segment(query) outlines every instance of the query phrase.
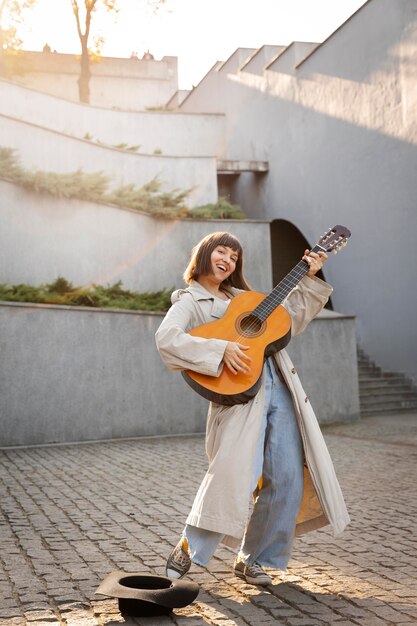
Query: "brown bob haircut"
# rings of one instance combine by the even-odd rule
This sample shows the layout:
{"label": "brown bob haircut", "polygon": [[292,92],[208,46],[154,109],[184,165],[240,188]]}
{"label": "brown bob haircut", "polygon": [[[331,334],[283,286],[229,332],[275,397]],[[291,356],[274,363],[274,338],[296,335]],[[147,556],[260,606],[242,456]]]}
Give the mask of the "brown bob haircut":
{"label": "brown bob haircut", "polygon": [[222,282],[221,290],[228,286],[250,291],[250,287],[245,278],[243,272],[243,249],[238,239],[228,232],[214,232],[202,239],[193,249],[189,263],[183,275],[185,281],[188,285],[194,280],[198,281],[199,276],[208,275],[212,273],[211,262],[211,254],[216,247],[221,246],[229,247],[237,253],[238,257],[235,270],[229,277]]}

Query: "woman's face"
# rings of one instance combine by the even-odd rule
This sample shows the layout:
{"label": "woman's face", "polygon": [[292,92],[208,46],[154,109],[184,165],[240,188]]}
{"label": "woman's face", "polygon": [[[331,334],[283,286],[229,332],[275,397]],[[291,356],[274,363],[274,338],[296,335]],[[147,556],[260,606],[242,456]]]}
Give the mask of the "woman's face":
{"label": "woman's face", "polygon": [[211,263],[212,275],[219,284],[229,277],[234,272],[238,258],[238,253],[228,246],[218,245],[213,251],[211,255]]}

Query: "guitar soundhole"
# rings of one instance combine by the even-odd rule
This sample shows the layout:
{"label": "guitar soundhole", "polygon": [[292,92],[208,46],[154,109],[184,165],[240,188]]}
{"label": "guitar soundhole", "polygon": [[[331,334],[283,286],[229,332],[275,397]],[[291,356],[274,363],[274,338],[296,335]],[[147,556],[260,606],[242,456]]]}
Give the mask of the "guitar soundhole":
{"label": "guitar soundhole", "polygon": [[242,313],[236,320],[236,326],[237,330],[241,336],[248,337],[257,337],[261,335],[264,331],[265,323],[260,320],[256,316],[246,313]]}

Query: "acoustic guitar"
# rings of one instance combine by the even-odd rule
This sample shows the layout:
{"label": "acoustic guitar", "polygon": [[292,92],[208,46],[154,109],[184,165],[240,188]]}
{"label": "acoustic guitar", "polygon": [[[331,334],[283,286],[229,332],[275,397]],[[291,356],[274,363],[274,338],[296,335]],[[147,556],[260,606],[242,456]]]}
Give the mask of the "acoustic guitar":
{"label": "acoustic guitar", "polygon": [[[260,387],[264,359],[282,349],[289,343],[291,336],[291,318],[282,303],[292,290],[309,271],[309,264],[302,259],[280,282],[269,295],[251,291],[242,292],[232,299],[225,314],[221,319],[201,325],[189,331],[191,335],[206,338],[213,338],[242,343],[250,347],[245,352],[252,360],[249,373],[239,372],[235,375],[225,366],[218,377],[201,374],[191,370],[181,371],[185,381],[201,396],[216,403],[228,406],[245,403],[255,396]],[[311,251],[316,252],[320,251],[337,253],[346,243],[351,234],[347,227],[336,225],[325,233]]]}

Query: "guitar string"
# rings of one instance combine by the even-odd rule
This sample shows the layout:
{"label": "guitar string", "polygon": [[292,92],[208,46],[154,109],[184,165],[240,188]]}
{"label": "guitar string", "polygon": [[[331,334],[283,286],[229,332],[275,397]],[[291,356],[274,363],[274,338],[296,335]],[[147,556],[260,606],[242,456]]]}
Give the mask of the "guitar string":
{"label": "guitar string", "polygon": [[[248,317],[254,313],[257,309],[262,316],[260,320],[255,314],[254,321],[247,326],[245,333],[249,333],[256,330],[259,325],[259,320],[262,324],[306,274],[310,268],[306,261],[301,260],[280,282],[255,308],[254,310],[250,312]],[[235,342],[247,338],[245,334],[238,333],[235,337]],[[312,250],[315,251],[316,245]],[[320,246],[316,247],[323,250]]]}
{"label": "guitar string", "polygon": [[[294,267],[262,301],[256,306],[254,310],[249,313],[249,318],[258,308],[258,313],[262,316],[260,320],[255,313],[254,320],[249,324],[245,330],[246,334],[256,330],[259,326],[259,321],[263,324],[269,316],[308,272],[309,268],[309,264],[305,260],[300,260]],[[320,244],[316,244],[311,251],[316,252],[321,250],[329,253],[330,248],[324,249]],[[233,341],[238,342],[248,337],[244,334],[238,333]]]}
{"label": "guitar string", "polygon": [[[254,310],[249,313],[249,317],[257,310],[262,316],[260,320],[255,314],[253,322],[249,324],[245,331],[247,333],[254,331],[259,327],[259,322],[264,323],[269,316],[283,301],[307,273],[309,269],[309,264],[302,259],[278,284],[255,308]],[[317,244],[310,250],[316,252],[320,250],[327,252],[331,251],[332,247],[323,248],[320,244]],[[247,337],[239,332],[233,341],[239,342]]]}
{"label": "guitar string", "polygon": [[[266,314],[265,320],[277,306],[276,302],[278,298],[282,301],[304,276],[309,271],[309,266],[307,262],[301,259],[297,264],[264,299],[257,306],[254,310],[259,309],[259,313]],[[322,251],[329,252],[332,248],[323,248],[320,244],[316,244],[312,249],[313,252]],[[255,320],[253,327],[249,326],[247,330],[254,330],[258,324]],[[294,278],[297,280],[294,282]]]}
{"label": "guitar string", "polygon": [[[249,324],[244,333],[249,333],[256,330],[259,325],[259,320],[262,324],[306,274],[309,267],[307,263],[302,261],[296,265],[282,281],[256,306],[254,310],[250,312],[248,318],[257,308],[265,318],[260,320],[255,316],[254,321]],[[238,333],[233,341],[238,342],[248,337],[244,334]],[[268,299],[268,303],[264,301]]]}
{"label": "guitar string", "polygon": [[[247,326],[245,332],[249,333],[256,330],[259,325],[259,320],[262,324],[285,298],[288,294],[296,285],[299,281],[306,273],[306,268],[308,272],[308,267],[304,268],[293,268],[293,269],[288,276],[294,280],[283,279],[272,292],[261,301],[249,315],[250,316],[257,309],[264,319],[255,317],[254,321]],[[240,339],[246,338],[245,334],[238,333],[235,339],[236,342]],[[268,303],[264,301],[268,299]]]}
{"label": "guitar string", "polygon": [[[279,298],[283,299],[289,292],[299,281],[306,273],[305,268],[295,268],[275,287],[269,295],[265,297],[257,307],[262,308],[262,305],[265,304],[265,300],[271,301],[271,304],[266,303],[265,312],[271,313],[276,306],[275,301]],[[296,281],[293,281],[295,277]]]}
{"label": "guitar string", "polygon": [[277,302],[280,303],[296,285],[305,274],[307,268],[299,268],[296,272],[294,267],[289,276],[289,280],[286,276],[274,289],[274,290],[261,301],[254,310],[258,309],[261,314],[268,316],[277,306]]}

